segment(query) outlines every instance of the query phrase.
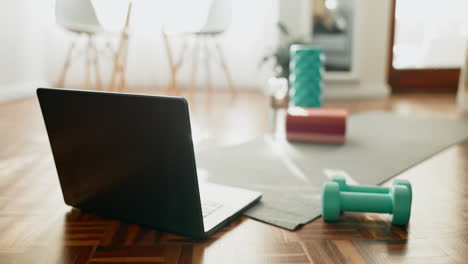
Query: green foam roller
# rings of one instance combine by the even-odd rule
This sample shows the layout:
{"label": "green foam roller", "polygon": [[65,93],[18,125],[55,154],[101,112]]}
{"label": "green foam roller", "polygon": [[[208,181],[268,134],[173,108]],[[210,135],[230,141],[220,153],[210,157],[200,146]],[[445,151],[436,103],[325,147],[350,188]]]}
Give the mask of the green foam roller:
{"label": "green foam roller", "polygon": [[293,45],[290,50],[291,54],[290,67],[290,79],[289,79],[291,91],[291,101],[294,106],[305,107],[321,107],[323,99],[322,97],[323,81],[323,70],[324,56],[322,50],[318,48],[305,45]]}

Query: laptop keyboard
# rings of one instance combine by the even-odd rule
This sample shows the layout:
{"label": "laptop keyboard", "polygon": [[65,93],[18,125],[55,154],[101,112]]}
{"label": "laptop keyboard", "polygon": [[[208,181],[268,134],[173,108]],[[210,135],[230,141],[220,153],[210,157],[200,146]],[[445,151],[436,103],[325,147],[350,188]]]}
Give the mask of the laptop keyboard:
{"label": "laptop keyboard", "polygon": [[222,206],[222,204],[212,201],[202,201],[201,204],[202,209],[202,213],[203,217],[205,217],[212,213],[218,209]]}

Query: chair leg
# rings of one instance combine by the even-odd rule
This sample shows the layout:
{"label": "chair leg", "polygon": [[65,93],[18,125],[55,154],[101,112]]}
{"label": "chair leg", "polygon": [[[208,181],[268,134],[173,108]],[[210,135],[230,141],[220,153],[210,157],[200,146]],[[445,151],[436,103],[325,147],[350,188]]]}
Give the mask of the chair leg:
{"label": "chair leg", "polygon": [[121,73],[121,60],[123,47],[123,43],[121,41],[118,48],[114,53],[113,56],[113,67],[109,88],[110,91],[119,90],[119,85],[117,79],[120,77]]}
{"label": "chair leg", "polygon": [[62,69],[57,82],[56,83],[55,87],[62,88],[64,87],[65,83],[66,76],[68,72],[70,66],[73,53],[74,50],[76,45],[77,39],[76,37],[75,39],[71,41],[68,49],[66,58],[63,65]]}
{"label": "chair leg", "polygon": [[88,35],[87,38],[86,54],[85,63],[85,77],[86,75],[85,84],[86,90],[90,90],[91,88],[91,71],[92,57],[92,53],[91,36]]}
{"label": "chair leg", "polygon": [[95,85],[96,90],[101,90],[102,88],[102,84],[100,72],[99,63],[99,56],[95,41],[95,40],[96,39],[92,38],[90,39],[93,51],[93,64],[95,76]]}
{"label": "chair leg", "polygon": [[128,30],[129,28],[131,15],[132,13],[132,2],[128,1],[127,15],[126,16],[125,25],[122,33],[121,38],[123,41],[122,60],[120,65],[121,71],[121,77],[120,81],[119,90],[125,90],[127,89],[126,85],[127,83],[126,78],[127,60],[128,56],[129,38]]}
{"label": "chair leg", "polygon": [[114,90],[120,91],[121,90],[126,89],[126,82],[125,75],[126,65],[128,50],[128,42],[129,37],[126,32],[122,32],[118,47],[113,56],[113,68],[110,82],[109,86],[109,90],[113,91]]}
{"label": "chair leg", "polygon": [[120,69],[119,64],[120,57],[119,54],[119,50],[117,50],[113,55],[113,66],[111,78],[108,89],[113,92],[116,88],[115,86],[118,74]]}
{"label": "chair leg", "polygon": [[116,62],[117,58],[117,55],[114,54],[113,58],[114,62],[113,63],[113,67],[111,77],[109,84],[108,90],[111,91],[113,91],[115,88],[116,77],[117,77],[118,66]]}
{"label": "chair leg", "polygon": [[170,72],[171,76],[170,77],[170,83],[168,89],[168,93],[171,94],[173,93],[178,94],[177,75],[177,66],[174,59],[171,46],[169,40],[168,36],[163,30],[162,33],[163,39],[165,46],[166,52],[169,64]]}
{"label": "chair leg", "polygon": [[192,67],[191,78],[189,86],[189,94],[192,95],[194,90],[196,80],[197,68],[198,61],[199,57],[200,41],[199,37],[195,36],[194,42],[195,40],[193,51]]}
{"label": "chair leg", "polygon": [[205,58],[206,76],[206,88],[209,93],[212,93],[211,73],[210,63],[210,56],[209,43],[209,39],[205,37],[203,40],[204,48],[205,52]]}
{"label": "chair leg", "polygon": [[120,74],[119,91],[124,91],[127,89],[126,84],[127,84],[126,75],[127,62],[128,52],[128,35],[127,37],[124,44],[121,57],[120,68]]}
{"label": "chair leg", "polygon": [[237,92],[235,90],[231,76],[231,75],[227,66],[222,49],[219,43],[216,39],[214,39],[215,43],[219,58],[220,58],[221,65],[225,75],[226,79],[228,83],[229,89],[230,89],[232,93],[233,93]]}

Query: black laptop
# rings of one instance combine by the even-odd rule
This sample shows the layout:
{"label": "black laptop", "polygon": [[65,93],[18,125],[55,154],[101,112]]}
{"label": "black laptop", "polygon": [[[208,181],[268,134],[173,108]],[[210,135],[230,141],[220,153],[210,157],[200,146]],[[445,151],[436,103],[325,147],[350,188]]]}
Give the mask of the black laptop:
{"label": "black laptop", "polygon": [[100,215],[150,227],[160,230],[200,239],[207,238],[260,199],[261,193],[232,187],[203,183],[198,180],[192,141],[188,105],[185,99],[176,97],[153,96],[102,92],[39,88],[37,93],[48,134],[65,202],[74,207]]}

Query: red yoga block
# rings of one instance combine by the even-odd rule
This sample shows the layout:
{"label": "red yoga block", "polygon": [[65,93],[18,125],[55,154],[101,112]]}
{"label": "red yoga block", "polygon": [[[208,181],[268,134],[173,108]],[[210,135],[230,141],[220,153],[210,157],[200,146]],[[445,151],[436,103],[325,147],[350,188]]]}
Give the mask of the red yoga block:
{"label": "red yoga block", "polygon": [[286,119],[286,133],[288,141],[314,142],[317,143],[328,143],[341,144],[345,142],[346,129],[347,111],[340,109],[305,108],[297,107],[290,107],[288,111]]}

